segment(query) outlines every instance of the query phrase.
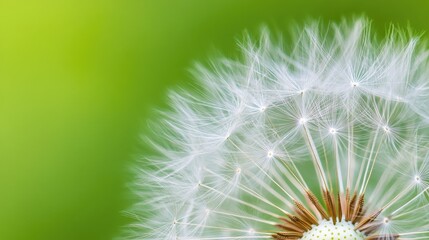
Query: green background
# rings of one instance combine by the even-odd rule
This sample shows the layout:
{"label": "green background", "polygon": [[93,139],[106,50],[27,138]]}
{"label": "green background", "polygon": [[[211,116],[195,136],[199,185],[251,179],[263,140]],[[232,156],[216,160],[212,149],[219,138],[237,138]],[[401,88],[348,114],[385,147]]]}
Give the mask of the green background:
{"label": "green background", "polygon": [[165,94],[167,89],[193,80],[188,71],[195,61],[204,61],[220,52],[228,56],[237,56],[236,40],[242,36],[244,30],[255,33],[263,23],[278,31],[287,31],[292,22],[302,23],[307,19],[339,20],[343,17],[364,14],[372,19],[375,27],[382,33],[390,21],[404,26],[408,24],[420,33],[429,29],[429,2],[419,1],[277,1],[190,0],[186,1],[105,0],[101,1],[81,0],[44,0],[38,1],[0,0],[0,240],[84,240],[111,239],[118,234],[120,226],[129,221],[121,212],[133,201],[126,183],[131,181],[130,165],[144,147],[139,144],[139,134],[145,132],[145,120],[151,117],[154,108],[162,108],[166,103]]}

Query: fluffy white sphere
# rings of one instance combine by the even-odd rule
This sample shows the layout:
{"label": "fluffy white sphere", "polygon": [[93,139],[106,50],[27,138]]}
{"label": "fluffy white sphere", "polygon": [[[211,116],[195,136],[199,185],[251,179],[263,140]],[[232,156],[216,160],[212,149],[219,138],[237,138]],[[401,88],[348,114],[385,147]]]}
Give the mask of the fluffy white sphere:
{"label": "fluffy white sphere", "polygon": [[317,23],[307,25],[297,34],[295,39],[276,43],[265,29],[259,41],[246,40],[240,45],[244,56],[237,60],[217,59],[210,68],[196,66],[195,74],[200,86],[194,90],[175,91],[170,95],[172,110],[164,112],[163,119],[152,124],[153,135],[148,138],[156,154],[144,156],[134,188],[140,200],[129,212],[137,221],[126,230],[124,239],[146,240],[237,239],[313,239],[310,235],[324,226],[341,229],[357,239],[428,239],[429,219],[429,145],[428,134],[429,106],[429,69],[428,52],[416,37],[409,36],[395,28],[391,29],[384,40],[378,40],[371,33],[368,20],[358,19],[325,27]]}

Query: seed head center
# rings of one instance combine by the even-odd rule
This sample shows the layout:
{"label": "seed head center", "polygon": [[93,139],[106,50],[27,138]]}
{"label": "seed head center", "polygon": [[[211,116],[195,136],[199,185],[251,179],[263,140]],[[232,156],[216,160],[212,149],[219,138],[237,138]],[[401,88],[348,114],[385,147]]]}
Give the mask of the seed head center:
{"label": "seed head center", "polygon": [[314,226],[308,231],[303,234],[302,240],[364,240],[365,238],[364,234],[358,231],[354,230],[355,226],[349,221],[342,220],[334,224],[332,220],[321,220],[320,225]]}

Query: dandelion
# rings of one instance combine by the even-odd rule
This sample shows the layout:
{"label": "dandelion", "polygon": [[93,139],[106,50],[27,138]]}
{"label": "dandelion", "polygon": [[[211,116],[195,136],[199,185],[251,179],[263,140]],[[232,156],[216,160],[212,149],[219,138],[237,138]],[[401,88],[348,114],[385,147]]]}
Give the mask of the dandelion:
{"label": "dandelion", "polygon": [[202,240],[243,239],[364,240],[429,239],[429,53],[415,37],[409,36],[392,27],[385,40],[378,40],[371,33],[368,20],[358,19],[351,23],[346,21],[325,28],[315,23],[305,27],[297,34],[297,38],[286,43],[271,40],[268,31],[264,30],[259,41],[246,40],[240,46],[244,56],[238,60],[222,59],[216,61],[208,68],[197,66],[195,74],[200,84],[199,92],[177,91],[171,94],[172,111],[165,113],[162,121],[151,125],[156,137],[149,138],[156,153],[143,161],[135,187],[140,200],[131,211],[136,220],[127,233],[126,239],[147,239]]}

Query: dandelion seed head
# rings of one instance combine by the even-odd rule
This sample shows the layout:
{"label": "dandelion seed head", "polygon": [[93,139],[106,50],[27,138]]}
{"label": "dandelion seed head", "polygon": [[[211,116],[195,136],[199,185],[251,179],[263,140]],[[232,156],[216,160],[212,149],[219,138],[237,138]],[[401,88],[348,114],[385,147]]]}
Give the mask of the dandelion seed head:
{"label": "dandelion seed head", "polygon": [[199,85],[198,90],[171,91],[171,111],[162,111],[162,118],[149,126],[155,134],[146,138],[156,154],[144,158],[133,187],[139,200],[129,212],[137,221],[127,229],[124,239],[145,240],[275,239],[328,240],[370,240],[429,239],[429,107],[429,53],[419,38],[406,34],[400,29],[392,28],[383,41],[373,35],[368,19],[356,19],[326,26],[320,23],[308,23],[297,33],[297,37],[284,42],[273,39],[267,29],[262,30],[261,37],[256,42],[249,36],[239,44],[243,55],[236,59],[216,59],[209,67],[196,65],[194,73]]}

